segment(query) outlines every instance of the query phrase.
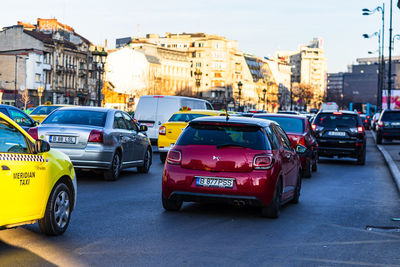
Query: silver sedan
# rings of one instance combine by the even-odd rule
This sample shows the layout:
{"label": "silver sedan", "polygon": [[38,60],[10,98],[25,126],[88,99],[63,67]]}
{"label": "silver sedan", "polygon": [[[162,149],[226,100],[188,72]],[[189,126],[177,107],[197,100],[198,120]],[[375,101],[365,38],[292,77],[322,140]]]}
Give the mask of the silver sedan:
{"label": "silver sedan", "polygon": [[29,133],[36,139],[38,138],[49,142],[52,148],[58,149],[69,156],[75,168],[80,169],[101,170],[104,174],[104,180],[117,180],[121,169],[133,167],[137,167],[138,172],[144,173],[148,172],[152,163],[152,149],[149,138],[146,135],[147,127],[143,126],[139,127],[128,114],[120,110],[111,109],[96,107],[66,107],[53,111],[38,127],[30,128]]}

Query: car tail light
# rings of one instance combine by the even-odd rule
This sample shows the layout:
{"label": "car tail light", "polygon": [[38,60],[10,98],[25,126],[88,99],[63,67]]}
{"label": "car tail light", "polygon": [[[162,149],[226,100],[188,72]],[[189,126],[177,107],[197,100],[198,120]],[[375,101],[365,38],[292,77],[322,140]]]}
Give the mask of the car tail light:
{"label": "car tail light", "polygon": [[37,127],[33,127],[29,129],[28,128],[28,133],[33,139],[37,140],[38,138],[38,129]]}
{"label": "car tail light", "polygon": [[315,131],[317,126],[314,124],[311,125],[313,131]]}
{"label": "car tail light", "polygon": [[381,121],[379,121],[378,124],[379,127],[383,127],[384,125],[385,124]]}
{"label": "car tail light", "polygon": [[162,135],[166,135],[166,130],[165,126],[161,126],[159,129],[159,134]]}
{"label": "car tail light", "polygon": [[181,151],[173,149],[172,149],[168,152],[167,159],[167,163],[169,164],[176,165],[180,165],[181,163]]}
{"label": "car tail light", "polygon": [[257,155],[254,157],[253,164],[253,168],[256,169],[269,169],[273,166],[274,160],[272,156],[268,155]]}
{"label": "car tail light", "polygon": [[365,123],[369,122],[367,121],[369,120],[364,120]]}
{"label": "car tail light", "polygon": [[362,126],[358,126],[357,129],[358,132],[361,133],[365,130],[363,128]]}
{"label": "car tail light", "polygon": [[306,146],[305,138],[303,137],[299,139],[301,140],[298,141],[298,144],[305,146]]}
{"label": "car tail light", "polygon": [[97,143],[103,143],[104,139],[104,133],[101,131],[96,130],[92,130],[90,133],[88,140],[88,142]]}

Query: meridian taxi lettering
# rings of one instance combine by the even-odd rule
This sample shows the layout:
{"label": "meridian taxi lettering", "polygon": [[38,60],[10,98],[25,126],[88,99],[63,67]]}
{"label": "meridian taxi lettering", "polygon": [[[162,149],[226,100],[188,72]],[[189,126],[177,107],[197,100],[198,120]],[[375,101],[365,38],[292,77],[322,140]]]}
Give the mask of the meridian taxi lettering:
{"label": "meridian taxi lettering", "polygon": [[13,173],[14,180],[15,179],[21,180],[20,181],[20,185],[28,185],[30,184],[30,180],[31,178],[35,178],[35,172],[20,172],[18,173]]}

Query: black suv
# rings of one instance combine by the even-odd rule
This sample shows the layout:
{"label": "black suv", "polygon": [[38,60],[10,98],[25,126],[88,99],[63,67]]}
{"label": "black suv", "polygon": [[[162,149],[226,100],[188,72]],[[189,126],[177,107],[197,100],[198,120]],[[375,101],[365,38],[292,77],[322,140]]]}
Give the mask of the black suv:
{"label": "black suv", "polygon": [[391,140],[396,139],[400,139],[400,110],[384,110],[381,114],[377,123],[377,142],[378,144],[382,144],[383,139],[391,141]]}
{"label": "black suv", "polygon": [[349,157],[356,158],[359,165],[365,165],[366,149],[366,136],[364,128],[360,118],[358,114],[353,112],[347,111],[336,112],[334,111],[325,111],[317,114],[313,122],[312,126],[319,146],[318,151],[319,156],[334,157],[332,156],[345,157]]}

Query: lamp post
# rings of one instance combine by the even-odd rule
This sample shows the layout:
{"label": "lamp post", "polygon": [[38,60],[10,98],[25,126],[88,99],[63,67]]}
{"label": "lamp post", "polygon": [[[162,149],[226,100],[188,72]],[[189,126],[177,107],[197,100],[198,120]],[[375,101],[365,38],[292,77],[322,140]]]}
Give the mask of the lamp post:
{"label": "lamp post", "polygon": [[264,88],[263,91],[263,97],[264,95],[263,100],[263,112],[265,109],[265,103],[267,90]]}
{"label": "lamp post", "polygon": [[[371,38],[375,36],[378,36],[378,49],[379,53],[378,60],[379,64],[378,71],[378,75],[377,94],[377,109],[380,110],[381,110],[382,98],[382,87],[381,87],[383,83],[382,81],[383,77],[382,70],[382,66],[383,62],[381,60],[381,30],[378,31],[380,32],[374,32],[374,33],[369,35],[367,34],[363,34],[363,37],[366,39]],[[367,53],[371,53],[373,52],[369,52]]]}
{"label": "lamp post", "polygon": [[362,15],[366,16],[374,14],[376,12],[380,12],[382,16],[382,28],[380,36],[381,38],[380,44],[381,44],[380,50],[381,49],[380,55],[381,59],[380,62],[380,69],[379,71],[380,79],[378,79],[380,83],[378,96],[378,100],[377,100],[379,104],[377,105],[378,109],[380,109],[382,104],[382,92],[384,88],[385,65],[384,54],[384,45],[385,21],[385,5],[386,4],[382,3],[382,6],[379,6],[372,10],[366,9],[367,8],[362,9]]}
{"label": "lamp post", "polygon": [[39,107],[41,104],[41,98],[44,91],[44,88],[41,86],[40,86],[37,88],[39,100]]}
{"label": "lamp post", "polygon": [[197,68],[194,73],[196,83],[196,87],[197,91],[196,90],[196,95],[199,95],[199,89],[201,84],[202,72],[201,73],[200,69]]}
{"label": "lamp post", "polygon": [[102,51],[97,50],[97,47],[94,48],[96,49],[92,52],[93,58],[93,62],[95,63],[96,69],[98,72],[98,79],[97,98],[97,103],[100,108],[102,100],[101,87],[101,75],[104,71],[104,66],[105,62],[104,62],[108,54],[103,47]]}
{"label": "lamp post", "polygon": [[241,93],[242,87],[243,85],[241,81],[239,81],[237,85],[238,85],[238,92],[239,100],[238,111],[241,111],[240,102],[241,97]]}

